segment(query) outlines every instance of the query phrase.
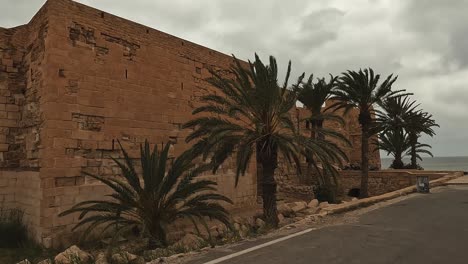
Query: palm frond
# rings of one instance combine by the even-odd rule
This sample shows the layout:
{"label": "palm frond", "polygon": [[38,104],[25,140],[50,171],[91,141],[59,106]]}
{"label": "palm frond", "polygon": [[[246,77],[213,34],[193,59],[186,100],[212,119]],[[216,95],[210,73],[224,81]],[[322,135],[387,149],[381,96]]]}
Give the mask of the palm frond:
{"label": "palm frond", "polygon": [[[79,212],[79,222],[75,225],[74,229],[85,227],[86,234],[100,226],[105,229],[112,228],[117,232],[121,229],[131,226],[142,226],[152,241],[157,240],[158,244],[167,245],[165,227],[180,217],[195,218],[201,219],[205,217],[227,223],[228,213],[220,203],[232,203],[231,199],[216,193],[216,182],[201,180],[196,177],[213,167],[209,164],[195,165],[193,161],[196,155],[192,150],[188,150],[174,160],[172,164],[169,164],[169,152],[171,144],[166,144],[159,152],[156,145],[151,151],[149,142],[145,141],[141,148],[140,164],[142,169],[140,175],[136,173],[135,165],[121,145],[120,146],[125,159],[123,163],[115,159],[115,161],[122,170],[123,177],[109,178],[88,174],[111,188],[113,192],[108,196],[109,200],[91,200],[80,202],[69,209],[60,213],[59,217]],[[141,180],[143,187],[139,184]]]}

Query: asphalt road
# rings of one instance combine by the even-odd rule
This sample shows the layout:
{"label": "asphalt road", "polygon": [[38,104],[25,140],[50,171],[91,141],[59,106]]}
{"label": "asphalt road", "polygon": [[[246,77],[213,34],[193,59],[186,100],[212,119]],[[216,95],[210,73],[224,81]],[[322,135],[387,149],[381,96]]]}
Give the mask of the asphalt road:
{"label": "asphalt road", "polygon": [[344,263],[348,264],[409,263],[413,264],[444,263],[468,263],[468,186],[451,186],[442,188],[433,193],[425,195],[418,195],[386,207],[375,210],[361,216],[356,223],[328,227],[311,232],[222,262],[224,264],[277,264],[281,263],[290,264],[321,264]]}

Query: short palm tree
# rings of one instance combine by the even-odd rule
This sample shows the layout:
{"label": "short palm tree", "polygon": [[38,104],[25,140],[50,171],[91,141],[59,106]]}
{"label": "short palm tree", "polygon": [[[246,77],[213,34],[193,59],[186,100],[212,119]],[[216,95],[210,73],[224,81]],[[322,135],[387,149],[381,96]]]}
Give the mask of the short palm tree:
{"label": "short palm tree", "polygon": [[145,142],[141,149],[140,165],[142,170],[140,174],[125,150],[120,146],[124,157],[123,162],[113,159],[122,171],[122,177],[109,178],[90,174],[88,175],[107,185],[113,192],[107,200],[90,200],[81,202],[59,214],[62,216],[74,213],[80,213],[79,220],[74,229],[87,225],[84,235],[99,226],[103,227],[102,232],[110,228],[115,228],[117,233],[124,229],[137,227],[149,236],[149,247],[167,246],[166,230],[168,226],[178,219],[183,218],[190,219],[196,226],[196,219],[205,225],[205,217],[219,221],[230,227],[228,213],[219,202],[232,203],[227,197],[216,193],[216,182],[197,179],[200,174],[207,170],[209,166],[196,166],[193,161],[193,155],[188,151],[178,157],[170,165],[169,158],[169,152],[170,144],[166,144],[159,152],[156,145],[151,151],[149,143]]}
{"label": "short palm tree", "polygon": [[418,169],[419,167],[417,163],[417,160],[422,158],[417,153],[425,153],[432,156],[432,153],[427,150],[421,149],[425,147],[431,147],[428,145],[419,143],[419,138],[423,133],[432,137],[436,134],[434,128],[435,127],[440,127],[433,118],[431,114],[421,111],[417,111],[408,117],[406,126],[405,128],[408,133],[411,147],[410,152],[411,160],[411,164],[410,168],[414,169]]}
{"label": "short palm tree", "polygon": [[[310,112],[310,116],[304,119],[310,124],[310,137],[313,139],[323,138],[325,129],[323,127],[324,121],[335,121],[344,126],[344,122],[343,118],[333,112],[327,112],[323,110],[326,103],[332,95],[332,91],[335,87],[337,82],[337,78],[330,75],[330,79],[327,83],[326,78],[318,79],[315,83],[313,79],[313,75],[310,76],[306,82],[303,82],[304,74],[299,79],[297,85],[294,86],[294,90],[297,94],[297,98]],[[318,173],[320,181],[319,182],[327,193],[330,202],[334,202],[336,198],[335,197],[334,184],[336,188],[337,183],[336,179],[327,173]],[[312,166],[313,154],[308,156],[309,170]]]}
{"label": "short palm tree", "polygon": [[[425,144],[417,142],[415,145],[411,145],[410,149],[406,152],[406,155],[412,157],[413,157],[413,154],[416,158],[416,160],[420,160],[421,161],[423,160],[421,155],[419,154],[425,154],[431,157],[434,157],[432,153],[429,149],[433,148],[428,144]],[[413,160],[409,167],[412,168],[420,168],[418,164],[414,165]]]}
{"label": "short palm tree", "polygon": [[403,161],[403,158],[408,150],[410,149],[410,144],[408,134],[401,128],[391,130],[387,130],[381,133],[379,137],[379,142],[376,142],[376,145],[378,145],[378,149],[385,151],[388,155],[392,155],[394,159],[390,167],[394,169],[404,169],[405,165]]}
{"label": "short palm tree", "polygon": [[[438,126],[429,114],[424,112],[418,108],[420,104],[416,104],[416,101],[410,99],[409,96],[402,96],[404,97],[390,98],[382,102],[380,105],[382,109],[377,111],[377,122],[379,126],[383,131],[382,134],[387,135],[387,137],[381,137],[382,140],[390,140],[392,141],[382,142],[384,146],[391,142],[395,144],[401,143],[401,137],[403,136],[395,132],[404,129],[405,143],[407,139],[409,149],[408,153],[411,157],[411,163],[410,168],[416,169],[418,168],[417,159],[422,160],[420,153],[424,153],[430,156],[433,156],[431,152],[426,148],[431,148],[430,145],[418,143],[418,139],[421,133],[434,136],[436,132],[431,128]],[[396,165],[399,169],[403,162],[398,160],[399,156],[395,157]],[[400,137],[400,140],[396,137]]]}
{"label": "short palm tree", "polygon": [[327,82],[325,78],[319,79],[314,83],[312,74],[306,82],[302,82],[303,74],[299,79],[298,84],[294,88],[297,94],[297,98],[311,113],[309,117],[304,120],[308,121],[311,125],[311,138],[317,138],[321,135],[315,133],[323,128],[323,124],[325,120],[334,121],[344,124],[344,120],[338,115],[332,112],[326,112],[323,108],[326,103],[332,96],[332,91],[336,86],[338,78],[330,75],[330,80]]}
{"label": "short palm tree", "polygon": [[371,68],[357,71],[346,71],[339,79],[339,83],[337,88],[333,90],[333,95],[332,99],[337,101],[328,108],[336,110],[344,109],[346,113],[353,109],[359,109],[359,115],[358,120],[361,127],[361,163],[362,173],[360,193],[360,197],[368,197],[369,152],[369,140],[371,136],[378,132],[375,125],[374,114],[374,107],[389,98],[403,96],[403,90],[393,91],[391,88],[397,77],[389,76],[379,85],[380,75],[375,75]]}
{"label": "short palm tree", "polygon": [[419,111],[418,109],[419,105],[415,100],[411,100],[410,96],[403,96],[399,97],[391,97],[385,100],[380,103],[380,109],[376,109],[376,122],[381,129],[384,134],[386,130],[395,130],[403,128],[404,129],[408,124],[410,117],[415,113]]}
{"label": "short palm tree", "polygon": [[287,88],[291,67],[290,62],[283,86],[278,85],[278,71],[275,58],[270,55],[270,64],[265,66],[256,54],[255,61],[243,66],[234,56],[234,63],[229,76],[211,70],[213,77],[207,80],[216,90],[215,94],[206,95],[201,98],[203,105],[194,110],[193,114],[204,113],[183,126],[194,130],[187,138],[187,142],[197,140],[193,147],[194,151],[206,158],[210,158],[215,169],[236,151],[236,180],[245,173],[252,156],[256,156],[257,166],[260,173],[258,183],[262,185],[263,210],[266,223],[275,228],[278,224],[276,196],[277,184],[274,176],[278,163],[279,154],[283,156],[287,162],[295,164],[298,171],[300,171],[300,158],[305,149],[315,153],[317,160],[325,164],[333,162],[340,162],[344,154],[337,145],[325,140],[312,140],[299,134],[294,123],[291,118],[290,113],[296,103],[296,95]]}

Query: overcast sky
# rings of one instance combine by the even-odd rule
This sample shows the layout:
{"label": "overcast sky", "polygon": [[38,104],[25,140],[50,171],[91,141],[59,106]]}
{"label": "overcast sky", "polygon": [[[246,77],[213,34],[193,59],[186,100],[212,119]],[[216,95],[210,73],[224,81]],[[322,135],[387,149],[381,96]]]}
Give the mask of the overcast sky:
{"label": "overcast sky", "polygon": [[[294,81],[301,72],[318,76],[340,73],[348,69],[354,70],[370,67],[383,75],[394,73],[400,77],[393,88],[411,91],[425,110],[432,113],[441,126],[435,138],[423,140],[433,146],[433,153],[437,156],[468,156],[468,0],[317,0],[313,1],[305,0],[284,1],[280,0],[170,0],[80,0],[80,2],[220,51],[229,54],[233,54],[242,59],[249,59],[256,52],[266,59],[268,55],[275,55],[284,71],[288,60],[292,60]],[[41,0],[1,0],[0,27],[11,27],[26,23],[45,1]]]}

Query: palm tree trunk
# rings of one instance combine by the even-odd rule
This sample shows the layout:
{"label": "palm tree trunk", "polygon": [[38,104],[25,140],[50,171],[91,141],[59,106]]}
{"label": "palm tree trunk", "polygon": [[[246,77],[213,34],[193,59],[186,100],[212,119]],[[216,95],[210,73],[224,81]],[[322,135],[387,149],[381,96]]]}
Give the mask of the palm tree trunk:
{"label": "palm tree trunk", "polygon": [[392,167],[394,169],[403,169],[404,165],[403,161],[402,160],[402,155],[400,153],[396,153],[395,156],[395,158],[393,162]]}
{"label": "palm tree trunk", "polygon": [[[336,203],[337,199],[336,198],[336,190],[337,186],[334,186],[334,185],[331,180],[331,177],[324,169],[323,174],[323,180],[324,186],[327,192],[327,198],[328,202],[332,203]],[[316,139],[324,140],[325,139],[324,135],[319,131],[323,128],[323,120],[320,119],[315,121],[315,127],[318,131],[319,132],[315,132],[314,137]]]}
{"label": "palm tree trunk", "polygon": [[316,132],[318,125],[316,120],[312,120],[311,123],[311,130],[310,137],[311,139],[315,139],[317,138],[316,133]]}
{"label": "palm tree trunk", "polygon": [[[316,125],[315,121],[311,121],[311,125],[310,136],[311,139],[316,139]],[[312,168],[313,160],[312,153],[308,153],[308,168],[310,175],[311,178],[312,176]]]}
{"label": "palm tree trunk", "polygon": [[149,230],[150,232],[150,237],[148,241],[148,248],[151,249],[166,247],[168,246],[166,233],[163,227],[159,226],[154,226]]}
{"label": "palm tree trunk", "polygon": [[277,208],[276,194],[277,190],[277,185],[274,176],[275,171],[277,167],[277,147],[272,147],[270,152],[264,152],[260,153],[260,159],[262,166],[262,186],[263,191],[262,195],[263,203],[263,212],[266,224],[271,227],[276,228],[279,223]]}
{"label": "palm tree trunk", "polygon": [[[321,130],[323,127],[323,122],[325,121],[321,120],[317,120],[317,125],[316,125],[318,130]],[[319,132],[317,135],[317,139],[322,139],[322,140],[324,139],[324,135],[323,134]]]}
{"label": "palm tree trunk", "polygon": [[416,169],[418,168],[417,161],[417,152],[416,148],[417,140],[417,135],[413,133],[411,133],[410,136],[411,154],[411,167],[412,169]]}
{"label": "palm tree trunk", "polygon": [[368,189],[369,166],[369,123],[365,122],[362,125],[361,146],[361,166],[362,174],[361,179],[360,198],[365,198],[369,196]]}

